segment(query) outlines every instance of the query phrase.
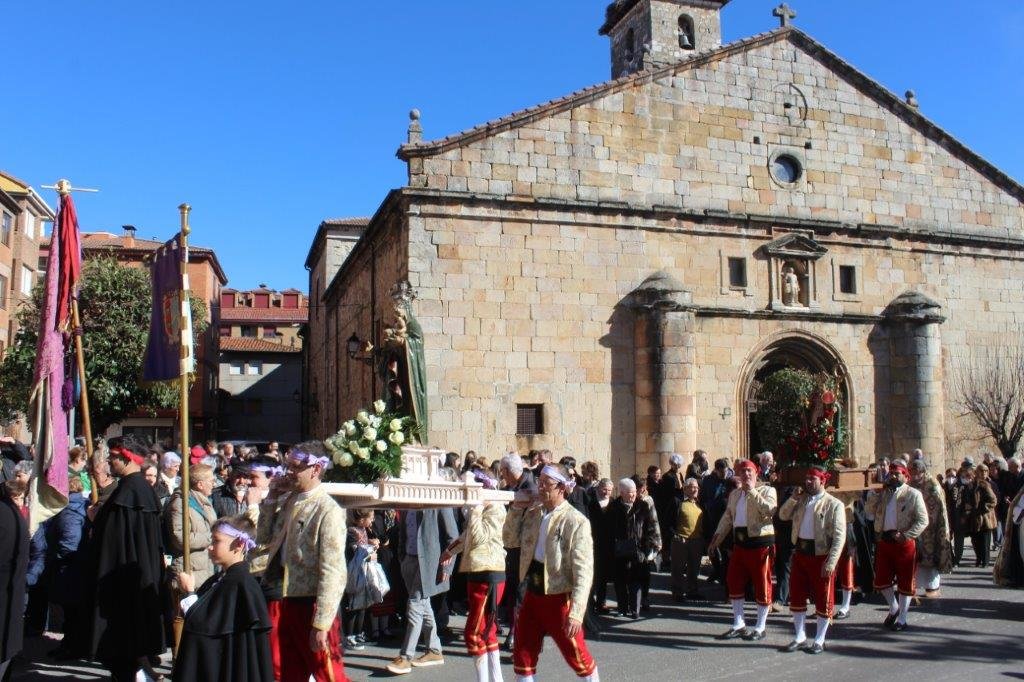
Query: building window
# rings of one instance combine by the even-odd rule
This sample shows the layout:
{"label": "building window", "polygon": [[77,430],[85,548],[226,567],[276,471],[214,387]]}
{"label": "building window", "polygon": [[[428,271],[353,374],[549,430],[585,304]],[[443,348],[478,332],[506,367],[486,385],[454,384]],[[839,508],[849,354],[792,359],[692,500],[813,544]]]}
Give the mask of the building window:
{"label": "building window", "polygon": [[30,240],[35,238],[35,216],[27,211],[24,214],[24,234]]}
{"label": "building window", "polygon": [[241,336],[245,338],[257,338],[258,334],[258,327],[249,325],[242,325],[241,328]]}
{"label": "building window", "polygon": [[8,281],[6,277],[0,274],[0,309],[6,309],[7,307]]}
{"label": "building window", "polygon": [[844,294],[857,294],[856,271],[856,266],[841,265],[839,268],[839,278],[840,292]]}
{"label": "building window", "polygon": [[517,420],[516,435],[539,435],[544,433],[543,412],[543,404],[517,404]]}
{"label": "building window", "polygon": [[48,265],[48,256],[44,254],[40,254],[38,259],[38,263],[37,272],[45,273],[47,269]]}
{"label": "building window", "polygon": [[254,307],[259,308],[269,308],[269,302],[270,298],[269,294],[262,293],[254,295]]}
{"label": "building window", "polygon": [[241,361],[231,361],[229,367],[229,375],[242,375],[243,371],[244,363]]}
{"label": "building window", "polygon": [[679,31],[679,47],[684,50],[695,50],[694,37],[694,26],[692,18],[685,14],[680,16],[678,21]]}
{"label": "building window", "polygon": [[21,293],[27,297],[31,296],[33,283],[33,271],[28,266],[22,265],[21,284],[21,288],[20,286]]}
{"label": "building window", "polygon": [[221,308],[233,308],[235,304],[235,297],[233,293],[221,293]]}
{"label": "building window", "polygon": [[729,286],[732,288],[746,288],[748,284],[747,276],[746,259],[739,257],[728,257]]}
{"label": "building window", "polygon": [[633,28],[630,28],[627,32],[625,43],[626,41],[625,50],[625,60],[630,63],[634,61],[636,49],[635,42],[635,32]]}
{"label": "building window", "polygon": [[246,374],[252,376],[257,376],[262,374],[262,361],[254,360],[249,360],[246,366]]}
{"label": "building window", "polygon": [[13,221],[13,216],[6,212],[2,212],[2,217],[0,217],[0,243],[7,246],[10,246],[10,239]]}
{"label": "building window", "polygon": [[792,185],[798,182],[801,178],[803,173],[803,169],[800,162],[796,157],[789,154],[780,154],[772,160],[770,166],[771,174],[776,181],[785,185]]}
{"label": "building window", "polygon": [[231,326],[221,326],[219,330],[220,337],[231,337]]}
{"label": "building window", "polygon": [[277,330],[276,326],[264,326],[263,329],[263,338],[276,338],[277,334]]}
{"label": "building window", "polygon": [[287,294],[283,296],[283,307],[287,309],[298,309],[298,294]]}

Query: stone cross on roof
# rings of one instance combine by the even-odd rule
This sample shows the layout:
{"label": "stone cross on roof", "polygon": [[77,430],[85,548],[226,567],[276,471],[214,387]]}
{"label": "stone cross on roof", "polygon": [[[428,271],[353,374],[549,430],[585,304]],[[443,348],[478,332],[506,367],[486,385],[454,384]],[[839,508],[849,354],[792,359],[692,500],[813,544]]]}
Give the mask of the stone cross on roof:
{"label": "stone cross on roof", "polygon": [[783,3],[773,11],[773,16],[779,18],[781,27],[786,27],[790,25],[792,20],[798,16],[796,12],[789,7],[787,3]]}

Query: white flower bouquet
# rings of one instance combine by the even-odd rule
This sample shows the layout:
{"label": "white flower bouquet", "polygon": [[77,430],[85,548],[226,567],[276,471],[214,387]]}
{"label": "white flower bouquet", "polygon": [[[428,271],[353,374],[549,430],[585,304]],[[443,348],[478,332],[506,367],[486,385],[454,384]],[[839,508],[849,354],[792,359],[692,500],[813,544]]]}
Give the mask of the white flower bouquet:
{"label": "white flower bouquet", "polygon": [[376,400],[370,408],[358,411],[355,418],[344,423],[337,433],[325,439],[324,444],[331,457],[333,465],[325,474],[324,480],[368,484],[382,478],[398,477],[402,470],[402,444],[414,442],[419,432],[414,418],[387,411],[384,400]]}

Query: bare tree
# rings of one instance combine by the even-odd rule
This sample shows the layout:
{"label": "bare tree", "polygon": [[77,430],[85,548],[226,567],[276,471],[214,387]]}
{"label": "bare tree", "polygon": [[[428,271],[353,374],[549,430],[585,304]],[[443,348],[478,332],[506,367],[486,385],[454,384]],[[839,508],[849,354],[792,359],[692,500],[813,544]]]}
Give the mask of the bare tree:
{"label": "bare tree", "polygon": [[1019,343],[1011,346],[970,348],[953,366],[953,379],[955,395],[965,417],[969,416],[992,437],[1003,456],[1009,458],[1015,454],[1024,435],[1024,345]]}

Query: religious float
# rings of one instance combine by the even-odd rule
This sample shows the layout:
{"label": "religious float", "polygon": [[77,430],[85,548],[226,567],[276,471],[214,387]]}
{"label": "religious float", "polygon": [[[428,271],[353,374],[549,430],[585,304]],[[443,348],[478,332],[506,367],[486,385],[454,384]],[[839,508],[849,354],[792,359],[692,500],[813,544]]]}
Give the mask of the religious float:
{"label": "religious float", "polygon": [[383,381],[385,395],[341,425],[339,431],[324,441],[333,463],[324,477],[326,490],[347,508],[385,508],[418,509],[475,506],[490,502],[512,502],[514,493],[492,489],[483,483],[483,478],[468,474],[461,480],[453,480],[442,471],[445,451],[422,444],[429,428],[422,329],[412,313],[411,302],[416,297],[408,282],[401,282],[392,289],[391,297],[394,302],[394,322],[383,333],[382,347],[377,351],[370,342],[351,350],[369,355]]}
{"label": "religious float", "polygon": [[809,467],[822,467],[831,473],[827,487],[838,492],[856,492],[879,487],[868,469],[844,466],[848,432],[839,378],[824,373],[814,374],[800,369],[784,368],[770,375],[759,389],[756,425],[761,440],[775,455],[778,466],[777,486],[802,486]]}

